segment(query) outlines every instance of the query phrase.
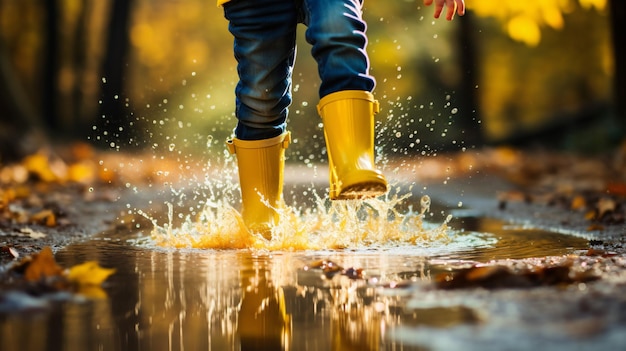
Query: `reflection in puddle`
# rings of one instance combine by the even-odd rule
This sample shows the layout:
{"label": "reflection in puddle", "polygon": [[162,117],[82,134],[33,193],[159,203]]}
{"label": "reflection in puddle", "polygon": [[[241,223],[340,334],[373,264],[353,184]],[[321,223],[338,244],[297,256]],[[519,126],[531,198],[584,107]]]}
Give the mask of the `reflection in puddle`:
{"label": "reflection in puddle", "polygon": [[[57,258],[65,266],[94,259],[104,266],[118,269],[104,286],[110,298],[101,300],[62,302],[46,313],[10,315],[0,318],[2,350],[33,350],[54,349],[79,350],[421,350],[417,346],[403,345],[405,332],[422,328],[443,328],[480,323],[479,313],[466,305],[446,305],[444,301],[419,305],[430,274],[448,262],[453,265],[471,256],[471,260],[506,258],[505,251],[524,253],[518,246],[528,246],[527,232],[510,229],[494,234],[498,241],[488,241],[489,235],[471,232],[455,234],[469,237],[469,243],[480,245],[457,251],[410,247],[373,250],[286,252],[253,252],[246,250],[225,251],[190,249],[179,250],[137,246],[127,239],[113,237],[73,246],[58,254]],[[566,253],[583,246],[583,240],[566,237],[549,244],[545,242],[540,245],[552,253]],[[325,275],[319,264],[312,264],[321,260],[332,261],[345,272],[351,268],[360,269],[359,279],[352,279],[346,274]],[[507,242],[508,248],[497,248],[503,242]],[[536,256],[538,250],[525,252]],[[420,342],[409,338],[412,345]]]}

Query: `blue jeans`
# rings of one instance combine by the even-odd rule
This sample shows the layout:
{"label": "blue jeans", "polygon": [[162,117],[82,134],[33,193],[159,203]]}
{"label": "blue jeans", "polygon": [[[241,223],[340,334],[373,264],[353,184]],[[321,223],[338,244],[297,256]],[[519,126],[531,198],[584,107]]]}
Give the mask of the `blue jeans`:
{"label": "blue jeans", "polygon": [[319,91],[320,98],[331,93],[346,90],[373,91],[376,81],[369,74],[369,60],[365,49],[367,44],[366,25],[362,18],[362,0],[232,0],[224,5],[224,14],[229,23],[229,31],[234,35],[234,54],[237,61],[239,81],[235,90],[237,126],[234,135],[241,140],[258,140],[278,136],[286,130],[286,120],[291,100],[291,83],[296,51],[296,25],[301,22],[307,26],[305,35],[308,43],[312,45],[312,55],[317,62],[321,83]]}

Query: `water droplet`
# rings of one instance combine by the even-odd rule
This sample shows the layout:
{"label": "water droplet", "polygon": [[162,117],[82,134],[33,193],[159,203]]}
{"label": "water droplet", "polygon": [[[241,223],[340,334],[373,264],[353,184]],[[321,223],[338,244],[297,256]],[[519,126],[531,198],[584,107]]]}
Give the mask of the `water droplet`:
{"label": "water droplet", "polygon": [[174,151],[175,147],[175,145],[176,144],[172,143],[169,145],[169,150],[172,151]]}
{"label": "water droplet", "polygon": [[420,200],[420,205],[423,213],[429,210],[431,204],[431,200],[429,196],[427,195],[423,195]]}

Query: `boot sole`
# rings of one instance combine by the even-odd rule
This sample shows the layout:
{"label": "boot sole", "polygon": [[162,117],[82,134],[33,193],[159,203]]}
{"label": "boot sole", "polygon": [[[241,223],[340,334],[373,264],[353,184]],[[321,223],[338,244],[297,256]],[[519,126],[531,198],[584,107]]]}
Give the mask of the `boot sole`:
{"label": "boot sole", "polygon": [[387,192],[387,186],[376,182],[366,182],[352,185],[345,188],[340,192],[336,198],[331,200],[353,200],[373,198],[383,195]]}

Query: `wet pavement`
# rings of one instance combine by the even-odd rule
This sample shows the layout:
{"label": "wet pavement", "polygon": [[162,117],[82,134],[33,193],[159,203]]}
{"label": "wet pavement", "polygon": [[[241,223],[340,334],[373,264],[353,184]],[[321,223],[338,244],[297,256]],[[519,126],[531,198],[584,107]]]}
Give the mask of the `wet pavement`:
{"label": "wet pavement", "polygon": [[[172,249],[154,246],[145,230],[130,226],[126,208],[159,202],[154,192],[139,192],[107,207],[108,217],[122,217],[127,225],[107,220],[88,228],[108,227],[95,236],[87,235],[56,251],[57,261],[65,267],[95,259],[103,266],[117,269],[102,287],[108,297],[97,300],[64,293],[38,298],[18,292],[5,292],[0,301],[0,350],[414,350],[620,350],[626,343],[626,256],[623,249],[624,225],[607,226],[603,230],[589,231],[587,222],[578,214],[553,207],[517,202],[503,206],[497,194],[513,188],[507,181],[486,174],[420,183],[420,188],[401,183],[417,199],[426,194],[433,198],[430,221],[440,224],[448,213],[455,216],[449,227],[456,229],[450,243],[426,247],[390,246],[344,250],[315,250],[299,251]],[[287,177],[286,194],[301,193],[302,184],[323,184],[325,179],[303,179],[295,169]]]}

